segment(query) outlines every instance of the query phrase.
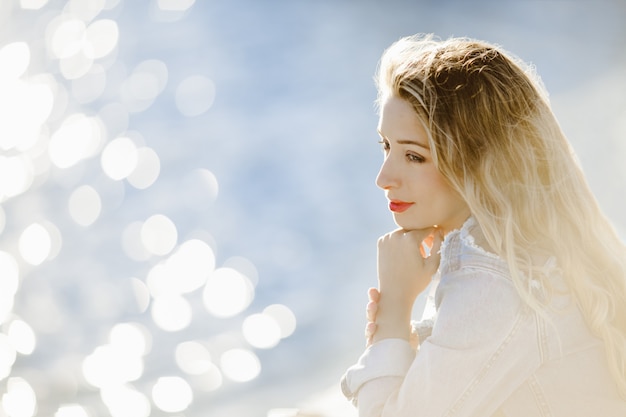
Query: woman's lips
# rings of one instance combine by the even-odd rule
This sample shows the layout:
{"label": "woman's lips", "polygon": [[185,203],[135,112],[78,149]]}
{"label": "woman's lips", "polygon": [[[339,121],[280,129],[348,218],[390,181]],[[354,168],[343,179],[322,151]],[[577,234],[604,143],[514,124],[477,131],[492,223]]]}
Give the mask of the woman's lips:
{"label": "woman's lips", "polygon": [[389,208],[392,212],[401,213],[405,211],[411,207],[414,203],[404,202],[403,201],[391,200],[389,203]]}

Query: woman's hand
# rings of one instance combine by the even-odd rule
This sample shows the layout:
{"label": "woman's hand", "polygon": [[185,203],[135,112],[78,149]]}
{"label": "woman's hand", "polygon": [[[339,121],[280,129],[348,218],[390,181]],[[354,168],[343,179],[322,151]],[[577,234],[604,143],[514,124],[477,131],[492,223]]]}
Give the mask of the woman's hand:
{"label": "woman's hand", "polygon": [[368,303],[366,309],[366,316],[367,322],[365,330],[366,346],[370,346],[373,342],[373,335],[375,334],[377,325],[376,324],[376,315],[378,307],[378,302],[380,298],[380,294],[377,288],[370,288],[368,291]]}
{"label": "woman's hand", "polygon": [[[370,346],[373,342],[373,337],[377,328],[376,319],[376,315],[378,308],[378,302],[380,298],[380,294],[377,288],[370,288],[368,291],[368,303],[366,309],[366,314],[367,322],[365,330],[366,343],[366,347]],[[413,349],[417,349],[420,343],[418,335],[416,332],[411,331],[409,341]]]}
{"label": "woman's hand", "polygon": [[369,344],[385,338],[399,338],[410,339],[410,316],[415,299],[429,284],[439,265],[440,258],[439,251],[442,237],[438,229],[433,229],[407,231],[400,229],[381,237],[378,242],[378,277],[379,285],[378,289],[370,289],[368,293],[369,299],[367,310],[368,323],[366,329],[366,336]]}

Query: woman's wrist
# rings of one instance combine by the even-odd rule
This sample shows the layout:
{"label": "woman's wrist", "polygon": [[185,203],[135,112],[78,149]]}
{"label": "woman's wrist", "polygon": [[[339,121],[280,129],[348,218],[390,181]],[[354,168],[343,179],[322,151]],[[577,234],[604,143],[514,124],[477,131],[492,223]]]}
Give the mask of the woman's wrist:
{"label": "woman's wrist", "polygon": [[376,331],[373,336],[372,340],[375,344],[376,341],[388,338],[399,338],[409,340],[411,331],[410,319],[411,311],[411,306],[406,306],[402,303],[398,303],[397,300],[385,299],[384,295],[381,295],[381,299],[378,306],[376,317]]}
{"label": "woman's wrist", "polygon": [[372,337],[372,343],[375,343],[379,341],[384,339],[395,338],[402,339],[410,341],[411,337],[411,328],[409,322],[384,322],[376,321],[376,330]]}

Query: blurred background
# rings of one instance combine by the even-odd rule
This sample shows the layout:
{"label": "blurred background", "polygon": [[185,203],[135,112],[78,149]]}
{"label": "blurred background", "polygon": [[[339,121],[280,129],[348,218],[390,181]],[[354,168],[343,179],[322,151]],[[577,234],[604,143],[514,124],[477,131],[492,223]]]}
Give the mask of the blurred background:
{"label": "blurred background", "polygon": [[382,50],[400,37],[420,32],[473,37],[497,43],[535,65],[551,95],[552,104],[601,204],[622,235],[626,237],[626,1],[572,1],[381,1],[371,0],[268,1],[246,0],[1,0],[0,5],[0,417],[292,416],[298,414],[334,417],[356,415],[339,393],[338,378],[362,351],[366,288],[375,285],[375,241],[395,226],[374,181],[381,158],[376,131],[373,75]]}

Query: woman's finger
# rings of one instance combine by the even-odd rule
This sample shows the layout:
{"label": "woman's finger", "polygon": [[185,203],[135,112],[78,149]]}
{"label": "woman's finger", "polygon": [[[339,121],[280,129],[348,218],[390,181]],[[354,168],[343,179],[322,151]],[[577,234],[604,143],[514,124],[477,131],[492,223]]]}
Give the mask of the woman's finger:
{"label": "woman's finger", "polygon": [[378,302],[380,298],[380,294],[378,289],[373,287],[368,289],[368,297],[370,301]]}
{"label": "woman's finger", "polygon": [[378,303],[374,301],[371,301],[367,304],[366,309],[366,317],[368,321],[373,322],[374,322],[376,318],[376,314],[378,307]]}
{"label": "woman's finger", "polygon": [[376,331],[377,327],[376,323],[372,322],[368,322],[366,325],[365,330],[366,346],[367,346],[371,345],[373,341],[373,337]]}

